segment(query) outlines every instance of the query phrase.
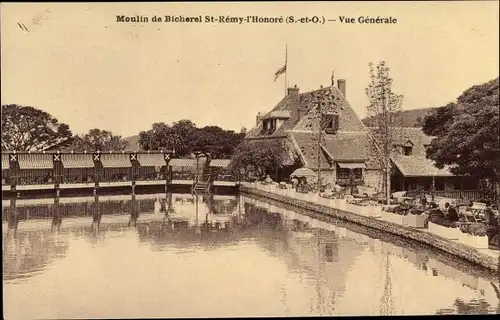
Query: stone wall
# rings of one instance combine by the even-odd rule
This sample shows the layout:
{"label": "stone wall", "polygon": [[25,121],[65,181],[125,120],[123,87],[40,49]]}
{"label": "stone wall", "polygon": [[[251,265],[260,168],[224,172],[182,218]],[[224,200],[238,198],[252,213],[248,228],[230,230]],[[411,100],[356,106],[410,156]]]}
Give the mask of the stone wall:
{"label": "stone wall", "polygon": [[276,201],[313,212],[329,216],[379,230],[423,243],[466,260],[495,272],[499,272],[500,259],[483,253],[476,249],[463,244],[448,240],[432,233],[425,229],[419,229],[403,226],[379,219],[372,218],[345,211],[330,207],[284,196],[244,186],[240,186],[240,191],[245,194],[255,195]]}

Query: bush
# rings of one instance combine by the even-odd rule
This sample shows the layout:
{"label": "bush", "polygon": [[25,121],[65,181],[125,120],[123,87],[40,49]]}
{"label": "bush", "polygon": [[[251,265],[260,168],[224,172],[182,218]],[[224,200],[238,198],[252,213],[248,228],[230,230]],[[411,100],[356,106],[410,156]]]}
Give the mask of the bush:
{"label": "bush", "polygon": [[431,214],[428,220],[432,222],[433,223],[446,227],[451,228],[453,228],[457,226],[457,224],[453,222],[446,219],[445,217],[438,214]]}
{"label": "bush", "polygon": [[415,208],[411,208],[409,211],[410,214],[415,215],[419,215],[423,213],[425,211],[420,209]]}
{"label": "bush", "polygon": [[484,224],[480,223],[474,223],[472,224],[461,224],[459,228],[464,233],[465,233],[476,236],[485,236],[486,234],[487,228]]}

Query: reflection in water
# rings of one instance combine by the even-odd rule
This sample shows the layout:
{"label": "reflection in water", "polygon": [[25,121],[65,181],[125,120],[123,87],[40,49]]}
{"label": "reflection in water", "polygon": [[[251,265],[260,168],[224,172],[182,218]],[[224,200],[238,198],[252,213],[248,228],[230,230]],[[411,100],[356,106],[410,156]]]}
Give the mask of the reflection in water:
{"label": "reflection in water", "polygon": [[[338,222],[318,220],[285,207],[279,207],[249,198],[170,194],[160,195],[92,197],[78,200],[63,199],[41,204],[38,213],[34,203],[19,203],[18,230],[4,228],[4,310],[6,318],[34,318],[189,317],[339,315],[441,314],[455,313],[464,314],[499,312],[498,281],[468,266],[457,267],[437,254],[403,243],[378,237],[361,228],[357,229]],[[30,208],[29,215],[52,220],[47,224],[24,228],[30,223],[26,208]]]}
{"label": "reflection in water", "polygon": [[20,280],[24,280],[44,270],[55,260],[63,257],[68,249],[68,241],[63,237],[59,237],[48,231],[40,231],[36,232],[23,230],[4,234],[3,257],[3,277],[4,281]]}

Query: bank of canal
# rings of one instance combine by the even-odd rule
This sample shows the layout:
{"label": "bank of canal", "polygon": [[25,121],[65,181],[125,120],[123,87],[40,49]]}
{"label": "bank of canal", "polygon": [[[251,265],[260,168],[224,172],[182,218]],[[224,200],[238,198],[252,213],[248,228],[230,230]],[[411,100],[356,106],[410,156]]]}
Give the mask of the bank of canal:
{"label": "bank of canal", "polygon": [[380,219],[362,215],[323,204],[315,203],[313,199],[309,200],[299,199],[275,192],[265,190],[249,185],[241,185],[240,190],[242,194],[254,195],[296,207],[302,209],[347,221],[388,233],[396,235],[422,243],[458,257],[500,274],[500,257],[499,252],[487,249],[477,249],[463,244],[456,241],[446,239],[431,232],[427,229],[414,228],[387,221]]}

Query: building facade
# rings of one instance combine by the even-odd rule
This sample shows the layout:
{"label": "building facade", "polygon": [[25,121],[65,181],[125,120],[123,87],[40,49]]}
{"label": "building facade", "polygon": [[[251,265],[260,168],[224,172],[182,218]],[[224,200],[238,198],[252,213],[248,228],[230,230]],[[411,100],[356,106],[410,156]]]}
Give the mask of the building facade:
{"label": "building facade", "polygon": [[[268,113],[257,115],[255,127],[247,133],[245,140],[257,143],[267,139],[282,141],[290,153],[290,161],[284,164],[285,170],[288,174],[298,167],[310,168],[316,172],[320,166],[322,184],[333,183],[346,186],[352,182],[353,175],[357,184],[373,188],[380,193],[384,188],[383,158],[374,128],[366,127],[350,105],[346,98],[346,81],[340,78],[335,85],[300,94],[297,86],[288,89],[287,95]],[[391,157],[392,164],[391,191],[434,192],[438,196],[475,199],[479,197],[477,178],[453,175],[448,168],[438,169],[431,160],[426,158],[426,150],[432,139],[423,132],[421,128],[395,128],[397,139],[393,142]]]}
{"label": "building facade", "polygon": [[405,190],[411,193],[418,193],[423,191],[426,193],[434,192],[436,196],[441,196],[453,198],[465,198],[473,200],[482,197],[478,191],[478,179],[471,176],[459,176],[452,174],[447,167],[440,169],[435,166],[432,160],[426,158],[426,150],[430,146],[432,138],[424,133],[421,128],[409,128],[396,128],[396,139],[393,144],[391,161],[392,159],[393,167],[391,185],[393,191]]}
{"label": "building facade", "polygon": [[[248,132],[245,141],[261,141],[265,139],[276,139],[282,141],[294,155],[290,155],[291,160],[295,157],[299,159],[298,166],[309,168],[316,171],[320,168],[322,184],[331,184],[348,185],[354,176],[356,183],[382,190],[383,174],[380,152],[370,131],[351,107],[346,98],[346,80],[338,79],[336,87],[333,82],[331,86],[300,94],[297,86],[288,89],[287,95],[270,111],[265,115],[258,114],[255,127]],[[293,161],[287,165],[292,166]]]}

